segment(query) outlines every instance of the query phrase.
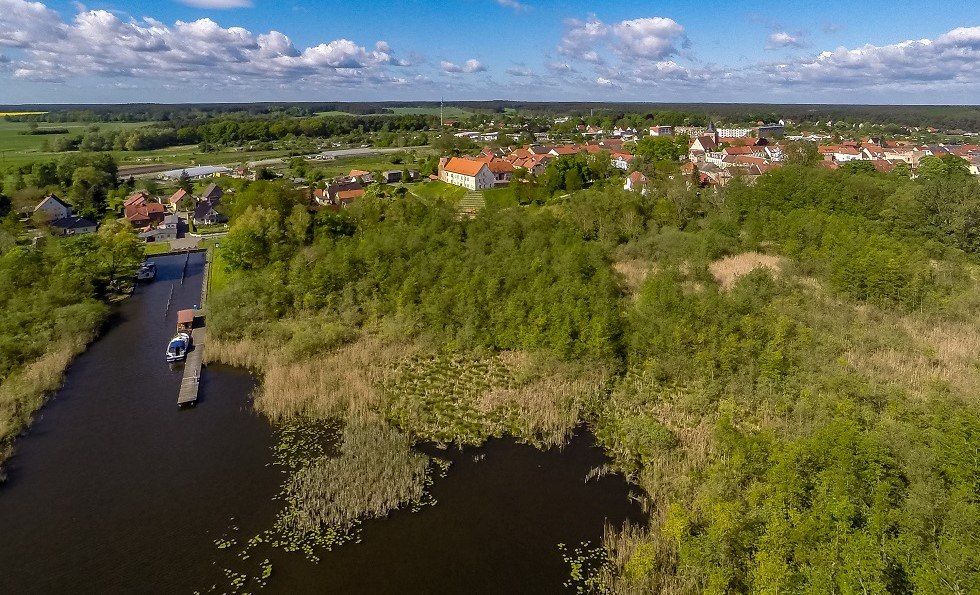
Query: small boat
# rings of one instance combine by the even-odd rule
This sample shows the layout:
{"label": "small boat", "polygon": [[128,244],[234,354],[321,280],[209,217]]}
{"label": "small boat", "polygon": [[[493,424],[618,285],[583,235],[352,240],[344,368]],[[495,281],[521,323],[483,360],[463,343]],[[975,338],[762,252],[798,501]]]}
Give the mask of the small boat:
{"label": "small boat", "polygon": [[185,360],[188,350],[191,348],[192,340],[191,334],[186,332],[178,332],[171,340],[167,347],[166,358],[168,362],[173,362]]}
{"label": "small boat", "polygon": [[151,281],[155,278],[156,272],[156,264],[147,262],[142,264],[137,271],[136,275],[137,281]]}

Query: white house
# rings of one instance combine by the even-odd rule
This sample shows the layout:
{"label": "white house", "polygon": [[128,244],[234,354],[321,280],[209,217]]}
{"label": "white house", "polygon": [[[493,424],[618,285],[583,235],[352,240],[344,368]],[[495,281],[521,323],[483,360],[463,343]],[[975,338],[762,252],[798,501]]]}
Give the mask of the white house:
{"label": "white house", "polygon": [[624,171],[628,171],[630,169],[634,156],[627,153],[614,153],[612,157],[611,164],[612,166]]}
{"label": "white house", "polygon": [[839,146],[834,153],[834,160],[840,163],[864,159],[864,155],[862,151],[854,147],[844,146]]}
{"label": "white house", "polygon": [[647,193],[645,186],[647,182],[647,178],[640,171],[633,171],[626,179],[624,186],[624,190],[631,191],[639,190],[643,194]]}
{"label": "white house", "polygon": [[494,188],[496,184],[496,178],[486,162],[453,157],[440,164],[439,177],[444,182],[466,188],[470,190],[481,190]]}
{"label": "white house", "polygon": [[71,218],[72,212],[72,207],[53,194],[46,197],[40,201],[33,211],[35,215],[39,214],[49,221]]}
{"label": "white house", "polygon": [[752,132],[752,128],[718,128],[717,133],[719,137],[730,138],[739,138],[748,137]]}

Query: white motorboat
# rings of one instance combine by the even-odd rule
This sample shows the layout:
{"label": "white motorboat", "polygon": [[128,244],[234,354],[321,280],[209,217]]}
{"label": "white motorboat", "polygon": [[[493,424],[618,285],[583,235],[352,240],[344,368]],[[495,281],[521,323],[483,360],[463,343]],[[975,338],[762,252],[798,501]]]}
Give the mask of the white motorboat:
{"label": "white motorboat", "polygon": [[182,361],[186,359],[187,353],[191,349],[192,339],[191,334],[186,332],[178,332],[171,340],[167,347],[166,356],[168,362]]}

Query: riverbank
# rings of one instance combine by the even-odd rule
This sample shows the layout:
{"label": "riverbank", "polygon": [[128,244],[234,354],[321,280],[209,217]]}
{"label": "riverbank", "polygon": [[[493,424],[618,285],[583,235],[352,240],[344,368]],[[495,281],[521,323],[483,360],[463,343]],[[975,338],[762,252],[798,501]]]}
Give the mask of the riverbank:
{"label": "riverbank", "polygon": [[34,246],[14,246],[0,256],[0,310],[5,314],[0,321],[0,481],[2,481],[4,464],[12,454],[15,439],[29,425],[34,414],[44,403],[47,396],[61,384],[65,371],[74,359],[99,333],[110,312],[110,304],[130,291],[138,264],[142,259],[141,246],[129,225],[107,224],[95,235],[56,240],[50,237]]}

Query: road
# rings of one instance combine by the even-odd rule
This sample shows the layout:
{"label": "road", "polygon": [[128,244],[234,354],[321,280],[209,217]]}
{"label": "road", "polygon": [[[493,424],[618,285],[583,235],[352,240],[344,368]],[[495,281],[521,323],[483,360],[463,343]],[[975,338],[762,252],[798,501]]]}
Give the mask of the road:
{"label": "road", "polygon": [[[423,147],[386,148],[361,147],[357,148],[329,150],[321,153],[303,156],[312,161],[316,155],[324,155],[334,158],[354,157],[402,152],[406,150],[428,148]],[[253,169],[259,167],[282,165],[287,161],[288,157],[281,157],[247,162],[247,167]],[[166,164],[164,169],[152,172],[131,174],[124,172],[121,176],[137,179],[155,177],[162,171],[179,168],[182,166]],[[219,164],[233,169],[239,166],[241,162]],[[193,167],[189,165],[185,167]]]}

